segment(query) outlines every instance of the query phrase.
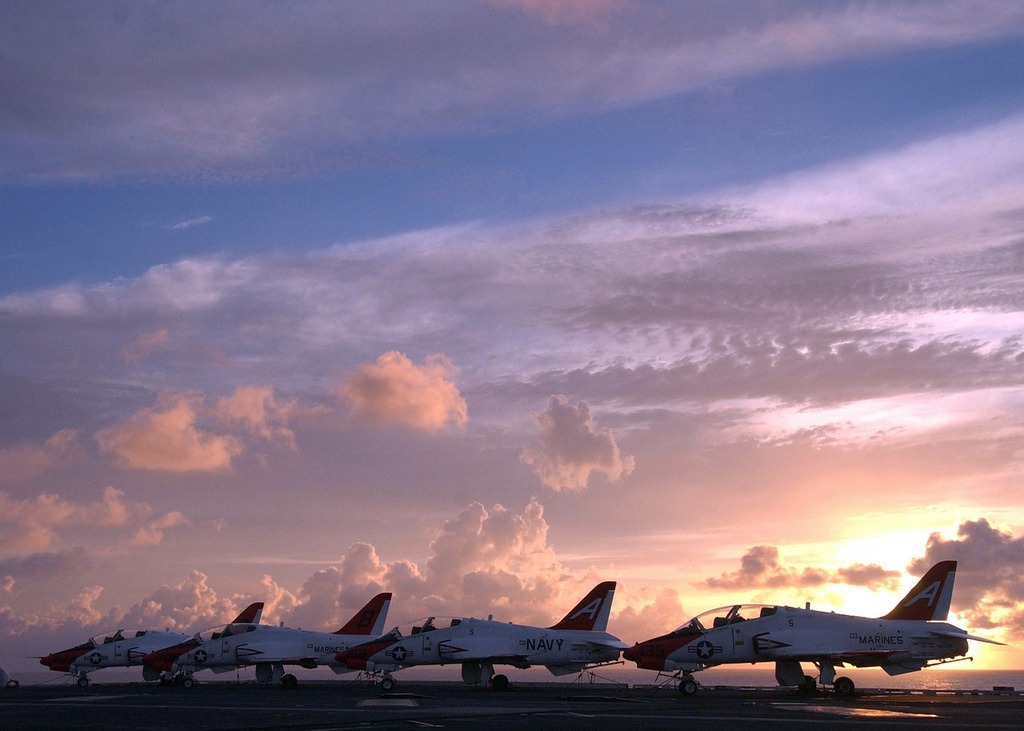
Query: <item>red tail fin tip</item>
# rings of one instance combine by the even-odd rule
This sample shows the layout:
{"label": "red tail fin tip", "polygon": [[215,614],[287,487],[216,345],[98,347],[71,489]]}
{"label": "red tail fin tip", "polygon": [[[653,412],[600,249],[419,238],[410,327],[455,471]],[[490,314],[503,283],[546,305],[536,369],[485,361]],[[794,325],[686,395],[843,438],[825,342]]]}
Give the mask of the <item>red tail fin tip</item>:
{"label": "red tail fin tip", "polygon": [[609,581],[597,585],[559,622],[549,629],[589,630],[602,632],[606,630],[615,588],[617,582]]}
{"label": "red tail fin tip", "polygon": [[392,592],[383,592],[374,597],[341,628],[333,634],[378,636],[383,633],[383,628],[392,596]]}
{"label": "red tail fin tip", "polygon": [[246,607],[230,624],[259,624],[264,606],[264,602],[255,602]]}
{"label": "red tail fin tip", "polygon": [[882,618],[887,619],[914,620],[946,620],[949,612],[957,563],[956,561],[948,560],[935,564],[894,608]]}

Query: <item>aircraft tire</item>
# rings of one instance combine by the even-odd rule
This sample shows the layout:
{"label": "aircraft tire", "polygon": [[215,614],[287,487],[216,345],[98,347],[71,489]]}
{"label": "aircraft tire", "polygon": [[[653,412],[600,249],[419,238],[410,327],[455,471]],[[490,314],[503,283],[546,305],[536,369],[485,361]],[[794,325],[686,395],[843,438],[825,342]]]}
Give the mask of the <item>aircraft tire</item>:
{"label": "aircraft tire", "polygon": [[503,692],[509,690],[509,679],[503,673],[492,677],[491,681],[492,689],[497,692]]}
{"label": "aircraft tire", "polygon": [[90,682],[88,678],[84,675],[79,677],[76,681],[76,685],[80,688],[87,688]]}
{"label": "aircraft tire", "polygon": [[283,675],[281,679],[281,685],[286,688],[293,688],[297,686],[297,677],[293,674],[288,673]]}
{"label": "aircraft tire", "polygon": [[855,689],[855,684],[849,677],[839,677],[834,679],[833,687],[835,694],[840,697],[850,697],[854,695]]}
{"label": "aircraft tire", "polygon": [[392,678],[388,676],[381,679],[380,684],[381,689],[386,692],[391,691],[395,687],[396,681]]}
{"label": "aircraft tire", "polygon": [[687,696],[693,696],[698,691],[698,684],[692,677],[686,677],[681,680],[678,687],[680,694]]}
{"label": "aircraft tire", "polygon": [[190,676],[186,676],[182,678],[181,684],[183,688],[188,689],[193,688],[195,684],[195,680]]}

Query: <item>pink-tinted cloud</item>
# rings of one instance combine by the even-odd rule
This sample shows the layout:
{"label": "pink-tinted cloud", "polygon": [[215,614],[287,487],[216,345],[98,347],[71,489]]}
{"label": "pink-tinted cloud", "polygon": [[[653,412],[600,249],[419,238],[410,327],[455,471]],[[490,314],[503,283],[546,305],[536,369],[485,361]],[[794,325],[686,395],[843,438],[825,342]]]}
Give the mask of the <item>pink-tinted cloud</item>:
{"label": "pink-tinted cloud", "polygon": [[201,406],[201,397],[187,392],[161,395],[155,408],[142,409],[127,422],[101,430],[95,435],[102,451],[114,454],[123,465],[135,469],[175,472],[206,471],[222,471],[230,468],[232,459],[242,453],[243,449],[239,439],[229,435],[219,435],[199,428],[197,408]]}
{"label": "pink-tinted cloud", "polygon": [[[678,591],[668,588],[660,590],[651,600],[641,596],[628,594],[628,587],[619,587],[617,591],[615,601],[621,608],[615,616],[613,632],[622,639],[629,638],[634,641],[658,635],[678,626],[687,618]],[[630,598],[634,600],[628,605],[624,605]]]}
{"label": "pink-tinted cloud", "polygon": [[43,493],[31,499],[18,500],[0,491],[0,550],[3,554],[22,553],[44,550],[56,542],[58,529],[72,525],[120,526],[127,522],[132,511],[138,510],[138,506],[130,506],[124,502],[122,492],[112,487],[106,487],[99,502],[80,504],[71,502],[54,493]]}
{"label": "pink-tinted cloud", "polygon": [[151,332],[143,333],[121,348],[120,355],[125,362],[132,363],[139,363],[144,361],[153,354],[167,349],[170,338],[170,332],[168,328],[164,327]]}
{"label": "pink-tinted cloud", "polygon": [[349,546],[337,565],[317,571],[306,580],[295,595],[296,605],[287,615],[287,622],[295,626],[337,629],[350,618],[353,607],[357,608],[367,601],[371,596],[384,590],[382,581],[387,572],[387,567],[370,544],[358,542]]}
{"label": "pink-tinted cloud", "polygon": [[540,624],[555,622],[590,588],[603,578],[589,572],[580,577],[561,565],[547,539],[548,526],[540,504],[533,500],[521,514],[498,505],[490,509],[474,502],[445,522],[429,548],[429,555],[422,567],[408,560],[384,561],[371,544],[353,543],[335,566],[319,570],[308,578],[297,593],[300,604],[282,618],[291,626],[326,627],[341,623],[376,591],[388,590],[396,594],[392,608],[394,623],[427,615],[486,616],[490,614],[513,621]]}
{"label": "pink-tinted cloud", "polygon": [[353,371],[337,392],[338,397],[350,406],[352,417],[382,427],[397,425],[432,432],[451,426],[462,427],[468,422],[467,405],[452,380],[455,374],[454,366],[446,356],[438,354],[428,356],[418,367],[405,355],[395,350],[380,356],[375,363],[362,365]]}
{"label": "pink-tinted cloud", "polygon": [[867,587],[871,589],[895,589],[901,576],[899,571],[887,570],[877,565],[858,564],[833,570],[807,567],[800,571],[782,564],[777,546],[759,545],[751,548],[742,556],[740,569],[722,574],[720,578],[709,578],[702,582],[704,586],[714,589],[776,588],[791,587],[817,587],[832,583]]}
{"label": "pink-tinted cloud", "polygon": [[166,531],[176,527],[189,524],[187,518],[178,511],[172,511],[156,519],[149,521],[136,530],[132,542],[136,545],[159,545],[163,540]]}
{"label": "pink-tinted cloud", "polygon": [[297,401],[291,400],[280,404],[275,397],[273,388],[267,386],[247,385],[237,387],[231,396],[217,399],[213,406],[213,412],[226,421],[242,424],[246,429],[267,441],[279,441],[294,449],[295,445],[295,434],[287,425],[289,420],[298,410]]}
{"label": "pink-tinted cloud", "polygon": [[77,430],[63,429],[50,436],[43,444],[22,443],[6,448],[0,449],[0,482],[11,482],[28,479],[42,474],[59,459],[79,449]]}
{"label": "pink-tinted cloud", "polygon": [[533,415],[541,431],[539,441],[523,450],[521,460],[532,466],[543,483],[554,490],[580,490],[587,487],[591,474],[602,474],[612,483],[633,472],[635,464],[633,456],[622,456],[611,429],[605,428],[596,431],[588,404],[582,401],[573,407],[565,396],[553,396],[545,412]]}
{"label": "pink-tinted cloud", "polygon": [[228,621],[250,602],[244,597],[219,597],[216,591],[209,583],[209,575],[194,569],[179,583],[160,587],[149,596],[134,605],[115,623],[119,625],[144,628],[167,627],[183,631],[192,631]]}

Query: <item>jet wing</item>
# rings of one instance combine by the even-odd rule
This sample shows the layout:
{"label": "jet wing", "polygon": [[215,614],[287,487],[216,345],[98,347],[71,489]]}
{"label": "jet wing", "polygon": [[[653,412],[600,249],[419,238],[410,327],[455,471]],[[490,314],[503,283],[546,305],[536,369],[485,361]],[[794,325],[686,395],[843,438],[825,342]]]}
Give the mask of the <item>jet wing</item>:
{"label": "jet wing", "polygon": [[944,627],[929,628],[930,634],[942,637],[948,637],[967,640],[972,640],[996,645],[1005,646],[1006,643],[1001,642],[967,633],[954,627],[942,628]]}
{"label": "jet wing", "polygon": [[276,648],[272,644],[268,644],[263,650],[257,645],[241,645],[236,650],[236,657],[239,663],[249,665],[257,663],[278,663],[288,665],[297,665],[309,669],[318,667],[322,661],[321,658],[305,656],[283,652]]}
{"label": "jet wing", "polygon": [[524,662],[528,654],[522,646],[516,641],[500,640],[483,637],[462,637],[454,639],[441,641],[438,646],[438,651],[441,657],[447,660],[460,662],[473,661],[507,662],[512,665]]}

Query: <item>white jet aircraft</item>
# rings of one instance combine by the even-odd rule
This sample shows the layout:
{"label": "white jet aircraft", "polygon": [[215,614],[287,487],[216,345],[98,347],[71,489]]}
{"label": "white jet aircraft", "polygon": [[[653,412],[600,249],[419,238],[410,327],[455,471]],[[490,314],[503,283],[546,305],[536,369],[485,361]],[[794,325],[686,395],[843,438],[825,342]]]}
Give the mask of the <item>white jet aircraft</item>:
{"label": "white jet aircraft", "polygon": [[705,612],[668,634],[640,642],[622,653],[625,659],[636,662],[639,668],[679,673],[679,692],[690,696],[699,688],[691,673],[723,664],[775,661],[778,684],[815,690],[816,679],[805,675],[800,662],[811,662],[819,669],[822,686],[831,686],[838,696],[852,696],[856,686],[848,677],[836,677],[836,667],[879,667],[892,676],[964,659],[968,649],[968,640],[1002,644],[989,639],[973,636],[947,622],[957,563],[945,560],[932,567],[891,612],[878,619],[782,606],[760,605],[733,605]]}
{"label": "white jet aircraft", "polygon": [[400,668],[418,665],[461,664],[463,680],[468,684],[490,684],[496,690],[507,690],[509,682],[505,675],[493,675],[494,665],[503,664],[523,669],[536,665],[546,666],[553,675],[578,673],[593,666],[618,661],[620,651],[629,646],[606,632],[616,582],[605,582],[598,585],[559,622],[548,629],[472,618],[448,618],[443,621],[433,617],[397,627],[382,637],[338,653],[338,659],[354,670],[384,673],[380,686],[388,691],[396,684],[390,673]]}
{"label": "white jet aircraft", "polygon": [[194,685],[193,673],[206,667],[217,673],[228,672],[242,666],[255,665],[256,679],[261,682],[280,681],[284,687],[294,687],[298,683],[295,675],[283,672],[285,664],[311,668],[327,664],[337,675],[348,671],[348,667],[335,659],[337,653],[353,644],[382,634],[392,594],[386,591],[374,597],[342,627],[333,633],[251,623],[233,623],[198,634],[186,641],[151,652],[142,658],[145,672],[157,676],[163,672],[175,673],[174,681],[189,689]]}
{"label": "white jet aircraft", "polygon": [[[41,664],[55,671],[68,673],[77,678],[76,682],[79,687],[87,687],[90,681],[88,674],[100,668],[143,665],[143,656],[168,645],[188,639],[188,634],[166,630],[132,630],[120,629],[115,632],[99,635],[79,645],[52,653],[39,659]],[[250,605],[235,618],[234,623],[259,622],[264,606],[262,601]],[[149,680],[158,679],[148,674],[144,668],[144,679]]]}

